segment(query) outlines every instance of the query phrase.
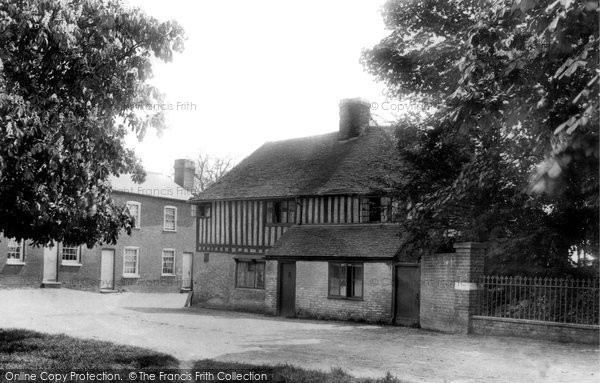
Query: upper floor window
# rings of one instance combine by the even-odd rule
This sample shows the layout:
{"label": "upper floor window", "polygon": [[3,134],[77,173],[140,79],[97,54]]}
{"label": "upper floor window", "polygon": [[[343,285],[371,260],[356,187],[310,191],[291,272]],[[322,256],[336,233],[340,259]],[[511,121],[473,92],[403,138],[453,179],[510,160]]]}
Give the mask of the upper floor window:
{"label": "upper floor window", "polygon": [[61,263],[66,265],[71,264],[77,265],[80,264],[80,247],[76,246],[66,245],[61,245]]}
{"label": "upper floor window", "polygon": [[296,215],[296,204],[294,200],[281,200],[277,201],[271,201],[267,202],[267,223],[278,224],[291,224],[295,223]]}
{"label": "upper floor window", "polygon": [[163,229],[166,231],[176,231],[177,229],[177,208],[172,206],[165,206],[164,211],[164,218]]}
{"label": "upper floor window", "polygon": [[210,213],[211,207],[210,203],[204,203],[197,205],[197,207],[196,216],[200,218],[208,218],[210,217]]}
{"label": "upper floor window", "polygon": [[17,264],[23,262],[24,250],[24,240],[17,241],[13,238],[8,239],[8,244],[7,263]]}
{"label": "upper floor window", "polygon": [[141,226],[141,205],[139,202],[133,201],[128,201],[126,204],[127,209],[129,210],[129,214],[133,217],[135,221],[134,226],[136,228],[140,228]]}
{"label": "upper floor window", "polygon": [[123,276],[128,277],[139,277],[139,247],[125,247],[124,251],[123,264]]}
{"label": "upper floor window", "polygon": [[382,218],[382,203],[380,197],[366,197],[361,199],[361,222],[365,223],[372,222],[381,222]]}

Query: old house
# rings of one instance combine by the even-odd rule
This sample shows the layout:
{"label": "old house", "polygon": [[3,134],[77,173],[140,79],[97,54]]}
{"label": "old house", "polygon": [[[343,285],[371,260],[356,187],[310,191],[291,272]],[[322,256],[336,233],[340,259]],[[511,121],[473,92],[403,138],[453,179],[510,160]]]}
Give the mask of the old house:
{"label": "old house", "polygon": [[126,205],[135,219],[135,227],[130,237],[123,232],[116,245],[105,244],[89,249],[85,246],[74,246],[60,242],[52,247],[35,247],[26,242],[20,242],[7,238],[0,238],[0,288],[29,286],[34,287],[62,287],[105,292],[120,291],[179,291],[191,288],[191,272],[194,249],[194,220],[187,200],[192,196],[189,190],[193,187],[194,175],[193,161],[176,160],[174,181],[159,173],[148,173],[144,183],[136,184],[126,175],[111,178],[113,191],[111,196],[117,205]]}
{"label": "old house", "polygon": [[413,324],[417,322],[419,309],[418,289],[420,273],[415,259],[399,259],[398,252],[400,245],[399,226],[394,222],[395,202],[387,195],[384,182],[395,153],[392,131],[371,125],[370,104],[356,98],[341,101],[339,130],[328,134],[266,143],[245,159],[219,181],[192,201],[197,207],[197,251],[200,257],[194,266],[194,303],[201,306],[240,309],[286,316],[304,316]]}

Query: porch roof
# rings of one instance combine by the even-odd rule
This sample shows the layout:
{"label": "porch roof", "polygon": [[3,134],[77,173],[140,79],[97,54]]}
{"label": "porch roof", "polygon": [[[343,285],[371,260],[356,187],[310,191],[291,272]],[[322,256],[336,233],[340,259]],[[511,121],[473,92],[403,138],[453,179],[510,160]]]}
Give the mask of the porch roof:
{"label": "porch roof", "polygon": [[336,259],[391,260],[396,256],[401,245],[400,229],[398,225],[367,224],[359,225],[297,225],[289,228],[265,255],[267,259],[312,259],[317,260]]}

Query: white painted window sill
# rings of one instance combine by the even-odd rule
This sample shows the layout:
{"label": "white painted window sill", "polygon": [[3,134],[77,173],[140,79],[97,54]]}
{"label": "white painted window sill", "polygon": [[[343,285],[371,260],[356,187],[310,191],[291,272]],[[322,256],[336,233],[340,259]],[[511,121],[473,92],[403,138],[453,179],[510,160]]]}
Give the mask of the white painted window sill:
{"label": "white painted window sill", "polygon": [[122,277],[125,278],[132,278],[132,279],[136,278],[140,278],[140,275],[138,274],[123,274]]}
{"label": "white painted window sill", "polygon": [[26,265],[26,263],[21,261],[11,261],[9,260],[5,263],[8,265],[17,265],[19,266]]}
{"label": "white painted window sill", "polygon": [[175,274],[161,274],[161,276],[166,277],[174,277],[177,275]]}
{"label": "white painted window sill", "polygon": [[61,266],[69,266],[76,267],[80,267],[83,265],[80,263],[73,263],[67,262],[63,262],[62,261]]}

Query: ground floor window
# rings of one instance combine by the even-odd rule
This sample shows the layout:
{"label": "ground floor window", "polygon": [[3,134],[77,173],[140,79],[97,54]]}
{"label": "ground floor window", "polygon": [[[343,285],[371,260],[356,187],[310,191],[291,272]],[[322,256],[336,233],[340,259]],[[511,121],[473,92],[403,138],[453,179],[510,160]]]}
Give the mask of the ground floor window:
{"label": "ground floor window", "polygon": [[264,289],[265,261],[249,260],[236,260],[236,287],[247,288]]}
{"label": "ground floor window", "polygon": [[135,277],[139,276],[139,248],[135,247],[127,247],[124,249],[123,268],[123,276],[128,276]]}
{"label": "ground floor window", "polygon": [[329,262],[329,296],[336,298],[363,298],[363,264],[359,263],[347,263]]}
{"label": "ground floor window", "polygon": [[65,245],[61,245],[61,264],[80,264],[80,248],[77,246]]}
{"label": "ground floor window", "polygon": [[174,275],[175,273],[175,250],[173,249],[164,249],[162,252],[162,275]]}
{"label": "ground floor window", "polygon": [[7,263],[22,263],[23,261],[24,245],[24,241],[18,241],[14,239],[8,239],[8,244]]}

